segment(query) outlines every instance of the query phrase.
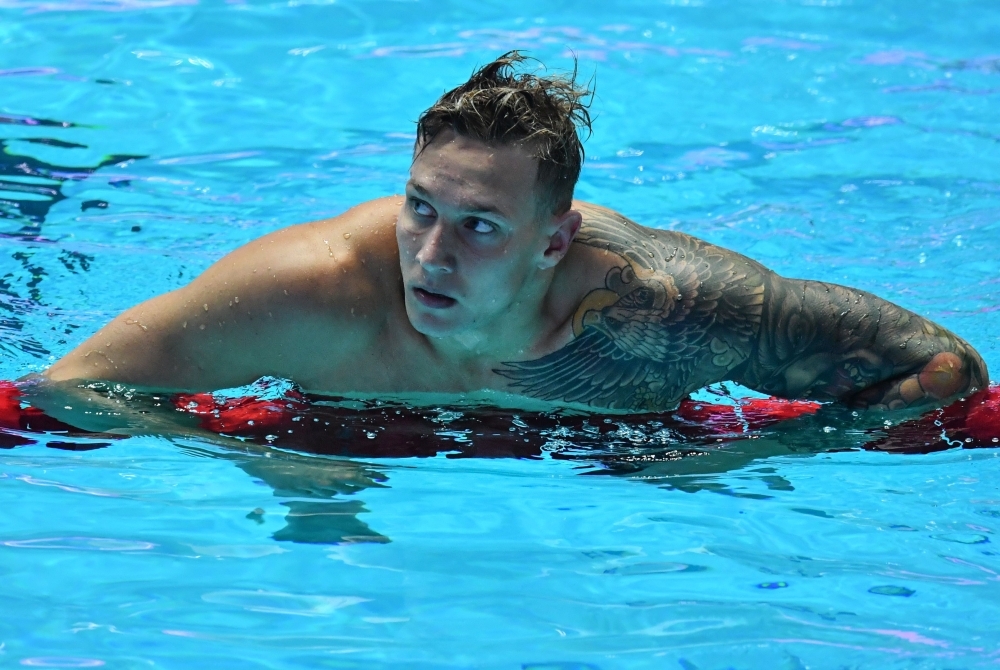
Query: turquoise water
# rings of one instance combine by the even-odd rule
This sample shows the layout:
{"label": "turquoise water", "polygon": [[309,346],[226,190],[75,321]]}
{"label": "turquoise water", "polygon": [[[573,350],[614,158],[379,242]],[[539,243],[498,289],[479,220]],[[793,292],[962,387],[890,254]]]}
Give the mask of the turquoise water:
{"label": "turquoise water", "polygon": [[[1000,119],[1000,10],[994,2],[700,1],[598,3],[540,2],[196,2],[192,0],[0,0],[0,378],[41,370],[122,309],[187,282],[226,251],[281,226],[337,214],[356,202],[401,190],[417,115],[441,92],[502,51],[519,47],[560,68],[576,53],[585,76],[596,75],[595,128],[577,195],[613,207],[647,225],[681,229],[752,256],[786,275],[830,280],[874,291],[962,333],[1000,370]],[[332,458],[180,438],[135,437],[90,452],[46,449],[66,436],[40,436],[38,444],[0,452],[0,665],[59,667],[271,668],[334,667],[600,669],[625,668],[972,668],[1000,661],[1000,499],[997,449],[957,450],[910,456],[853,450],[864,437],[807,423],[758,440],[786,446],[780,455],[679,477],[682,465],[613,468],[600,453],[564,458],[575,437],[524,458]],[[745,441],[720,448],[748,454],[756,445]],[[640,455],[649,435],[630,443]]]}

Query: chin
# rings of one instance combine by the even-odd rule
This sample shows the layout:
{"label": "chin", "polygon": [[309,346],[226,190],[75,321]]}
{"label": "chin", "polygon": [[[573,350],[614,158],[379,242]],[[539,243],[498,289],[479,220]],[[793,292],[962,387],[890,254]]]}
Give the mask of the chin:
{"label": "chin", "polygon": [[406,312],[412,327],[418,332],[429,337],[445,337],[457,334],[467,329],[467,324],[455,314],[449,314],[454,308],[447,310],[441,310],[442,313],[436,313],[418,306],[411,306],[407,300]]}

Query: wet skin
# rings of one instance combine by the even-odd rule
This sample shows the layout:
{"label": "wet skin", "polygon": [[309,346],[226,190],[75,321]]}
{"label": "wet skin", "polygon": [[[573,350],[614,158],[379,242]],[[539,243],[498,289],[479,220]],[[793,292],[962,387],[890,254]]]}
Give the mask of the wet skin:
{"label": "wet skin", "polygon": [[488,388],[561,406],[634,412],[666,412],[691,391],[726,378],[777,396],[837,400],[854,407],[893,409],[938,405],[989,383],[983,359],[963,339],[915,314],[865,292],[834,285],[779,277],[751,259],[677,232],[645,228],[608,209],[582,202],[556,216],[535,191],[536,162],[518,146],[495,147],[445,132],[415,156],[405,194],[365,203],[333,219],[290,227],[254,241],[224,257],[191,284],[126,311],[44,373],[51,381],[97,379],[168,390],[207,390],[245,385],[266,374],[293,380],[309,391],[324,393],[467,393]]}

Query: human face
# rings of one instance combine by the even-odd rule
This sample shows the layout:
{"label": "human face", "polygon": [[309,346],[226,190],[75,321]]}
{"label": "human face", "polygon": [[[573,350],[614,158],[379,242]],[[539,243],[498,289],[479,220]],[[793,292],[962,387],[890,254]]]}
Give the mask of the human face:
{"label": "human face", "polygon": [[494,325],[517,301],[527,283],[543,264],[548,242],[548,217],[540,214],[536,190],[537,161],[518,146],[493,146],[444,130],[414,159],[406,189],[406,197],[396,227],[407,314],[414,329],[431,337],[445,337]]}

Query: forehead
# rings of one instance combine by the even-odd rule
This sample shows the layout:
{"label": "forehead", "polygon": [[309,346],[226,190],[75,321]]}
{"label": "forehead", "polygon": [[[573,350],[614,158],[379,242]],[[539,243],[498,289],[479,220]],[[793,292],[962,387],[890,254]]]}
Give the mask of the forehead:
{"label": "forehead", "polygon": [[446,129],[419,151],[410,168],[411,183],[433,195],[455,201],[456,207],[468,201],[480,202],[487,199],[507,210],[534,206],[538,161],[521,145],[489,145],[481,141],[458,134]]}

